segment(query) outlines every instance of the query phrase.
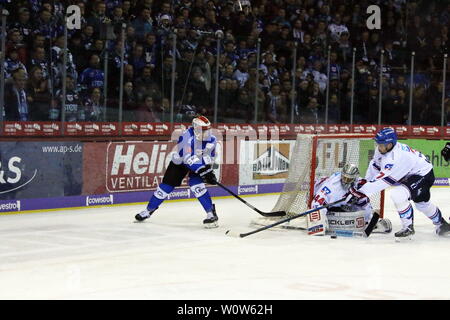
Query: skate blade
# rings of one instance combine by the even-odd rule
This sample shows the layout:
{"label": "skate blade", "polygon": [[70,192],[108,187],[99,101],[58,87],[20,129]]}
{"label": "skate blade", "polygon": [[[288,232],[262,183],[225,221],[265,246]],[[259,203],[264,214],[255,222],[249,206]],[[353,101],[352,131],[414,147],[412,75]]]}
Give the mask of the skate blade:
{"label": "skate blade", "polygon": [[405,237],[395,237],[395,242],[401,243],[402,242],[408,242],[413,240],[413,237],[411,236],[407,236]]}
{"label": "skate blade", "polygon": [[210,223],[204,224],[204,228],[209,229],[217,228],[219,226],[217,222],[214,222]]}

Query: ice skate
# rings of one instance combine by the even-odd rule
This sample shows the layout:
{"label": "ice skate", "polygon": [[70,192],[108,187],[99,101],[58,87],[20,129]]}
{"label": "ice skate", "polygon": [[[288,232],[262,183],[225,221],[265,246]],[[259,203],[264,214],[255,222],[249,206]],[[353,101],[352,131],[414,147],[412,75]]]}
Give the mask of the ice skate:
{"label": "ice skate", "polygon": [[437,226],[436,230],[436,234],[440,236],[450,236],[450,224],[449,224],[442,218],[441,222],[439,226]]}
{"label": "ice skate", "polygon": [[212,211],[209,213],[207,218],[203,220],[204,227],[209,229],[210,228],[214,228],[218,227],[218,217],[216,213],[215,206],[214,204],[212,207]]}
{"label": "ice skate", "polygon": [[412,237],[415,233],[413,225],[412,224],[407,227],[395,233],[395,237],[396,241],[411,240],[412,240]]}
{"label": "ice skate", "polygon": [[156,209],[151,211],[150,211],[146,209],[142,211],[135,216],[136,221],[139,222],[143,221],[151,216],[152,214]]}

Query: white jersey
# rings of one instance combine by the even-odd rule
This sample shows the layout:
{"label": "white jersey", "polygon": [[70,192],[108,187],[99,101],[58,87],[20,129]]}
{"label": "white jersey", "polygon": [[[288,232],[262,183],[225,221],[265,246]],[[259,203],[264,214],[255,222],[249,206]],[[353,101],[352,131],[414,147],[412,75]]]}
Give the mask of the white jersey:
{"label": "white jersey", "polygon": [[[316,208],[339,200],[343,198],[347,195],[349,188],[344,188],[341,182],[341,172],[336,172],[330,176],[322,179],[315,184],[314,189],[314,196],[313,200],[311,204],[311,208]],[[335,205],[334,207],[343,207],[345,206],[352,211],[366,210],[372,212],[372,208],[367,198],[362,200],[351,208],[349,208],[347,202],[342,202]],[[361,179],[356,179],[354,185],[357,186]]]}
{"label": "white jersey", "polygon": [[398,184],[401,179],[414,175],[424,176],[432,170],[433,166],[422,153],[409,147],[408,145],[397,142],[393,149],[385,154],[381,154],[376,147],[374,158],[370,161],[366,176],[367,183],[358,190],[368,196],[369,196],[385,189],[390,186]]}

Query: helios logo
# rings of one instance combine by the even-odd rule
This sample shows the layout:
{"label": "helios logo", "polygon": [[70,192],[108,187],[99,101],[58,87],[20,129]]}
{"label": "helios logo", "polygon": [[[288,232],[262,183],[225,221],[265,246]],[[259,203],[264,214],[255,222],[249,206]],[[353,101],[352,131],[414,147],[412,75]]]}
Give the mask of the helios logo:
{"label": "helios logo", "polygon": [[15,201],[7,202],[0,203],[0,212],[4,212],[19,211],[21,210],[21,205],[19,200]]}
{"label": "helios logo", "polygon": [[108,195],[110,196],[87,196],[86,199],[86,206],[105,205],[109,205],[114,203],[113,199],[113,195]]}

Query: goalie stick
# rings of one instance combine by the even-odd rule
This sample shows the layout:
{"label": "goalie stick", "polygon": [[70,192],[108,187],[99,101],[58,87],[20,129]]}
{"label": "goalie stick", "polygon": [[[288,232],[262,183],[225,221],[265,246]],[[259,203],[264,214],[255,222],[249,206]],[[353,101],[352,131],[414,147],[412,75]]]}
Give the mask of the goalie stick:
{"label": "goalie stick", "polygon": [[256,208],[252,205],[237,195],[226,187],[220,183],[216,181],[216,184],[225,190],[233,196],[248,206],[261,215],[267,217],[281,217],[286,215],[286,211],[264,212]]}
{"label": "goalie stick", "polygon": [[274,223],[260,228],[246,233],[237,233],[231,231],[233,230],[228,230],[225,234],[234,237],[238,237],[242,238],[259,232],[276,226],[278,225],[289,221],[306,215],[319,210],[330,207],[345,200],[347,198],[343,198],[341,199],[336,201],[329,204],[327,204],[321,207],[315,208],[299,214],[283,219],[280,220]]}

